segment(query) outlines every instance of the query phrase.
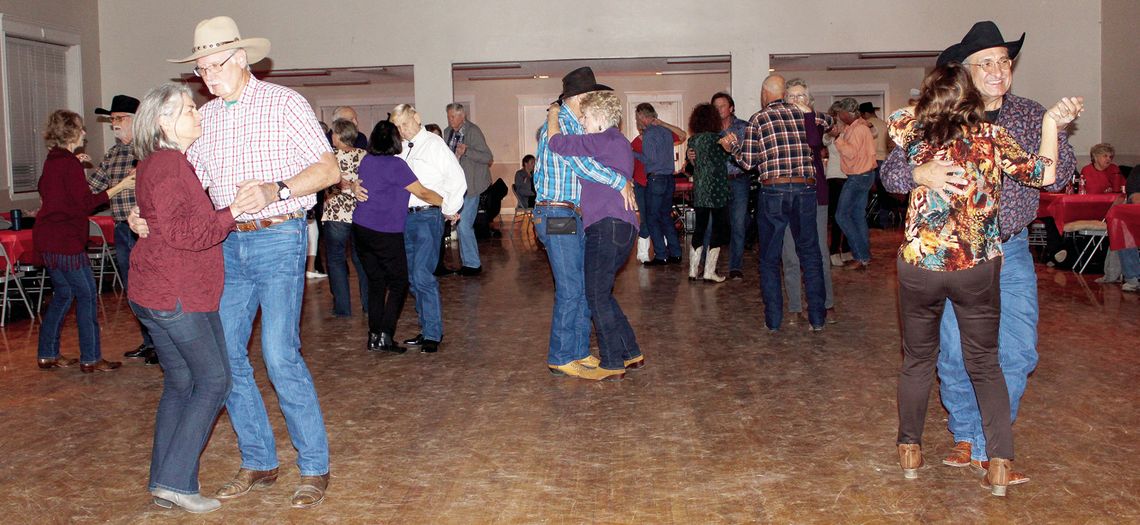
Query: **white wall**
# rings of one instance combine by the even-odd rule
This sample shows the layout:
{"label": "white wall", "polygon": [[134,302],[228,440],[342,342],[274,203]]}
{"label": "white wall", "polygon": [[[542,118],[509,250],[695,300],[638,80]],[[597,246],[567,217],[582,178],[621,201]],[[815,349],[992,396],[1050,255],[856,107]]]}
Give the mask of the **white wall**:
{"label": "white wall", "polygon": [[[1140,70],[1136,60],[1140,55],[1140,38],[1137,34],[1137,29],[1140,24],[1140,4],[1134,0],[1103,0],[1103,32],[1101,39],[1103,52],[1102,93],[1103,107],[1106,108],[1102,130],[1103,141],[1113,144],[1117,152],[1117,163],[1133,165],[1140,163]],[[1077,152],[1083,158],[1088,156],[1088,148]]]}
{"label": "white wall", "polygon": [[601,0],[582,0],[569,7],[564,3],[503,0],[492,2],[396,2],[389,0],[341,0],[335,14],[306,0],[201,0],[191,3],[157,2],[153,0],[99,0],[104,95],[123,90],[140,91],[188,70],[185,65],[168,64],[163,59],[188,55],[194,27],[199,20],[223,13],[236,18],[245,36],[265,36],[273,42],[271,57],[279,68],[354,67],[407,63],[415,66],[415,98],[427,121],[443,122],[444,105],[452,98],[451,63],[463,62],[731,54],[733,90],[740,114],[749,114],[759,106],[758,87],[767,74],[769,53],[936,50],[958,41],[977,19],[994,19],[1010,39],[1029,32],[1016,73],[1014,91],[1048,104],[1063,95],[1080,94],[1090,98],[1074,143],[1080,151],[1101,139],[1101,4],[1099,0],[962,0],[951,5],[944,2],[918,3],[899,0],[868,0],[855,4],[818,0],[804,0],[793,5],[770,0],[727,0],[714,4],[672,0],[633,0],[619,4]]}

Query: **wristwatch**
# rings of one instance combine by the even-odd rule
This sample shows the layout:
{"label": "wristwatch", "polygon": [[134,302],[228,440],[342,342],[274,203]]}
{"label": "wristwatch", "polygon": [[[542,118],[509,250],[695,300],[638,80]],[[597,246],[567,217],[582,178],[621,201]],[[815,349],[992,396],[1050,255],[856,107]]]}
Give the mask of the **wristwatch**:
{"label": "wristwatch", "polygon": [[277,195],[280,200],[288,200],[291,196],[291,191],[289,187],[282,181],[276,182],[278,190]]}

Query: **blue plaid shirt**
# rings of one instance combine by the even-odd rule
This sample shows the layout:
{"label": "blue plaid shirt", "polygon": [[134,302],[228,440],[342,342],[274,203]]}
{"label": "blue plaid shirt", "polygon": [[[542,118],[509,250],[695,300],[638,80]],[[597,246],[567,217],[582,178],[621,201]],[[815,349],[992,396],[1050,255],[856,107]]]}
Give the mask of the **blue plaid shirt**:
{"label": "blue plaid shirt", "polygon": [[[627,180],[622,175],[600,164],[591,157],[564,157],[549,150],[548,145],[547,127],[544,123],[539,132],[539,140],[536,154],[537,160],[534,178],[537,201],[561,201],[570,202],[576,205],[580,203],[581,187],[578,177],[620,190],[624,188]],[[570,135],[579,135],[584,133],[584,129],[568,108],[563,105],[559,113],[559,123],[562,133]]]}

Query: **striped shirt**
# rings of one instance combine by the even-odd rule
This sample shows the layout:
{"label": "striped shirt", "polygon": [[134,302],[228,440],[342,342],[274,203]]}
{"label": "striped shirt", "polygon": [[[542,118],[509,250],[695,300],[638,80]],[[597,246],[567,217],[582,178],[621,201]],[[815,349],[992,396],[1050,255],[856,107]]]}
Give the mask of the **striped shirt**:
{"label": "striped shirt", "polygon": [[[290,89],[250,77],[237,102],[231,105],[218,97],[201,107],[203,135],[187,150],[187,158],[195,168],[203,187],[207,188],[216,210],[226,207],[233,203],[239,182],[251,179],[272,182],[287,180],[320,160],[321,155],[332,151],[324,136],[311,107],[301,95]],[[313,207],[316,201],[315,193],[271,203],[256,214],[243,214],[236,219],[242,221],[275,216]]]}
{"label": "striped shirt", "polygon": [[[812,178],[816,175],[812,160],[812,153],[807,141],[803,112],[794,105],[777,98],[751,117],[743,139],[732,151],[733,158],[746,170],[757,168],[760,180],[788,177]],[[834,120],[824,113],[815,112],[817,124],[823,130],[830,129]]]}
{"label": "striped shirt", "polygon": [[[556,154],[548,148],[547,125],[543,124],[539,131],[540,135],[536,154],[537,160],[534,180],[538,201],[564,201],[579,204],[581,197],[581,185],[578,178],[600,183],[617,190],[623,189],[626,183],[626,178],[613,170],[603,166],[590,157],[566,157]],[[562,133],[570,135],[579,135],[584,133],[582,126],[566,106],[562,106],[559,113],[559,125]]]}

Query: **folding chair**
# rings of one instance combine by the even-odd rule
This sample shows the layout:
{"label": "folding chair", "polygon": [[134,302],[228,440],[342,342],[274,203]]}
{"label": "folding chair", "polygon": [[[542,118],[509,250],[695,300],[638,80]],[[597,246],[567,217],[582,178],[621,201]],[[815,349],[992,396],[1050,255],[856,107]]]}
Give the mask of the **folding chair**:
{"label": "folding chair", "polygon": [[31,318],[35,319],[35,314],[24,290],[21,280],[23,276],[23,272],[19,271],[18,266],[9,257],[3,245],[0,245],[0,255],[3,261],[3,294],[2,305],[0,305],[0,328],[6,324],[8,304],[13,300],[9,293],[11,283],[15,283],[18,294],[28,311]]}
{"label": "folding chair", "polygon": [[88,257],[92,263],[92,269],[96,276],[98,290],[103,291],[103,277],[109,272],[112,276],[112,287],[121,284],[115,259],[115,248],[106,238],[101,227],[95,222],[89,219],[89,236],[98,240],[89,241],[87,251]]}
{"label": "folding chair", "polygon": [[1085,220],[1080,220],[1066,223],[1064,227],[1065,232],[1088,237],[1087,241],[1078,256],[1074,261],[1072,269],[1075,273],[1083,273],[1094,257],[1100,250],[1107,238],[1107,225],[1105,221]]}

